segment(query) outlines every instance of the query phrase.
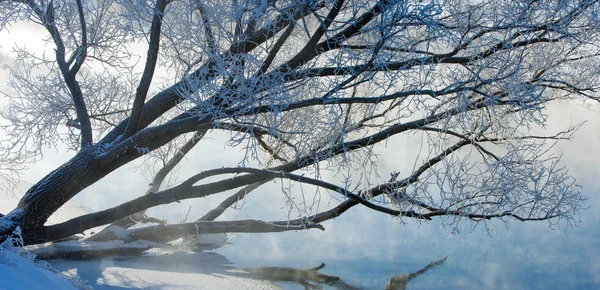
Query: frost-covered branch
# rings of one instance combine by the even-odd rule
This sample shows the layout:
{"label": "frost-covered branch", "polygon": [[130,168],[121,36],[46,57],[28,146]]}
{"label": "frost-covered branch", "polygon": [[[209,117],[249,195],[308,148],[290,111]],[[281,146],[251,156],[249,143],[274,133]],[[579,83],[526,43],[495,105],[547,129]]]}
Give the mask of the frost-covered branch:
{"label": "frost-covered branch", "polygon": [[[64,145],[79,152],[33,186],[12,213],[0,217],[0,235],[6,236],[19,225],[28,243],[53,240],[132,215],[154,206],[238,189],[203,219],[210,221],[264,182],[277,178],[330,190],[340,204],[318,214],[308,203],[297,217],[309,216],[316,223],[336,216],[357,204],[392,215],[426,220],[440,216],[445,225],[455,229],[462,219],[487,222],[489,218],[573,222],[585,199],[570,174],[553,153],[552,144],[570,138],[577,125],[542,134],[532,133],[547,127],[547,104],[556,101],[598,100],[600,50],[596,44],[600,39],[597,1],[534,1],[525,5],[517,1],[475,3],[445,2],[340,0],[328,1],[213,1],[209,5],[195,1],[22,1],[1,1],[0,29],[21,21],[33,21],[44,26],[56,51],[37,53],[20,44],[11,55],[19,65],[10,69],[10,88],[2,92],[11,100],[2,112],[7,140],[0,143],[3,153],[0,164],[23,165],[40,158],[43,148]],[[118,206],[48,227],[43,224],[61,205],[115,170],[140,158],[142,164],[152,164],[158,155],[162,163],[147,194]],[[188,171],[181,158],[200,140],[180,141],[192,134],[230,136],[225,145],[240,153],[239,168],[208,168],[202,161],[194,162],[199,168],[173,186],[162,182],[176,164]],[[376,177],[384,164],[376,160],[385,144],[399,149],[398,171],[392,180],[383,183]],[[290,219],[299,227],[304,221],[291,214],[295,195],[306,198],[309,193],[285,187]],[[422,137],[416,148],[397,146],[414,134]],[[138,43],[149,43],[146,50],[133,49]]]}

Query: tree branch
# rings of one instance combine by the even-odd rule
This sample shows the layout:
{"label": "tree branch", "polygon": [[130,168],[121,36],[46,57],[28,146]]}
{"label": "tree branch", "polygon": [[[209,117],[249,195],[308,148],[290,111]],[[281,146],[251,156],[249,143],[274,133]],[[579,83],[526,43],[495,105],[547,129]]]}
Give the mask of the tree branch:
{"label": "tree branch", "polygon": [[143,110],[146,98],[152,79],[157,61],[160,41],[160,36],[163,16],[167,3],[165,0],[157,0],[155,6],[155,11],[150,30],[150,38],[145,67],[138,87],[136,91],[136,95],[134,100],[130,118],[123,134],[123,140],[137,132],[141,126]]}
{"label": "tree branch", "polygon": [[339,13],[344,3],[344,0],[337,0],[328,14],[325,19],[306,43],[304,47],[293,57],[290,59],[289,63],[300,63],[305,62],[310,59],[319,54],[321,52],[315,49],[318,42],[332,23]]}
{"label": "tree branch", "polygon": [[260,68],[255,77],[259,77],[265,73],[266,73],[268,69],[277,55],[279,51],[284,44],[292,33],[295,27],[295,21],[291,18],[288,24],[287,23],[287,28],[282,35],[277,41],[272,48],[263,62],[262,66]]}
{"label": "tree branch", "polygon": [[209,55],[213,55],[216,56],[219,52],[216,41],[211,28],[209,20],[206,14],[206,12],[204,6],[201,2],[197,2],[197,9],[200,14],[202,22],[203,22],[204,30],[205,37],[208,45],[209,51]]}
{"label": "tree branch", "polygon": [[181,161],[189,152],[203,137],[206,134],[207,130],[202,130],[195,132],[191,139],[186,142],[175,154],[155,175],[151,183],[147,193],[152,193],[160,191],[160,187],[166,177]]}
{"label": "tree branch", "polygon": [[[204,79],[207,80],[214,77],[218,72],[213,68],[218,64],[214,61],[208,61],[203,65],[192,73],[185,79],[162,91],[152,98],[145,104],[141,120],[139,124],[139,128],[145,127],[154,121],[165,112],[171,109],[185,99],[185,92],[181,89],[186,87],[186,83],[190,80]],[[233,54],[248,53],[272,37],[285,28],[290,18],[296,20],[310,13],[310,10],[306,8],[306,4],[303,4],[298,7],[294,5],[281,11],[280,16],[270,25],[255,32],[240,42],[236,42],[219,58],[226,59]],[[130,122],[131,117],[124,120],[103,138],[99,143],[111,143],[121,136]]]}
{"label": "tree branch", "polygon": [[230,207],[244,198],[251,192],[270,180],[266,180],[259,182],[248,185],[238,191],[234,194],[229,197],[219,204],[218,206],[207,213],[201,218],[197,221],[213,221],[217,218],[223,213]]}
{"label": "tree branch", "polygon": [[[191,139],[186,142],[175,154],[155,175],[144,195],[156,193],[160,190],[161,185],[166,177],[195,145],[200,141],[205,134],[207,130],[202,130],[196,132]],[[110,224],[124,228],[128,228],[138,223],[147,222],[157,222],[163,224],[165,221],[149,218],[145,214],[145,210],[127,216],[116,221]],[[106,228],[94,236],[102,235],[104,231],[110,228]]]}
{"label": "tree branch", "polygon": [[[77,71],[71,71],[69,68],[65,58],[65,47],[55,22],[54,15],[55,14],[53,2],[52,0],[48,2],[47,6],[42,10],[35,2],[28,0],[27,3],[31,9],[35,12],[40,19],[43,25],[50,34],[56,46],[56,62],[60,70],[64,80],[70,92],[76,111],[77,117],[80,122],[81,128],[81,149],[88,145],[92,144],[93,140],[91,124],[81,88],[75,77]],[[85,40],[85,24],[82,25],[82,40]],[[79,19],[84,22],[84,19]]]}
{"label": "tree branch", "polygon": [[73,55],[75,62],[70,70],[70,75],[76,75],[84,62],[86,58],[87,54],[87,29],[83,9],[82,0],[76,0],[78,13],[81,27],[81,43],[79,47],[73,53]]}
{"label": "tree branch", "polygon": [[283,225],[279,222],[268,222],[256,220],[239,220],[237,221],[200,221],[189,223],[162,225],[146,227],[129,230],[127,236],[126,241],[143,240],[149,240],[159,242],[167,242],[176,239],[185,235],[227,233],[256,233],[279,232],[301,230],[316,228],[324,230],[324,226],[317,224],[289,225]]}

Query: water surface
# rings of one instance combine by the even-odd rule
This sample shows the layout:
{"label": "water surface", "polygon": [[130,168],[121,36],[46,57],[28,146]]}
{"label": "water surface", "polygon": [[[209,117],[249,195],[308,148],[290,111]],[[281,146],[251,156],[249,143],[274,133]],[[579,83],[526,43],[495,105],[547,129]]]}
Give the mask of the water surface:
{"label": "water surface", "polygon": [[[600,217],[593,208],[598,208],[600,199],[594,196],[596,187],[587,186],[587,195],[592,197],[588,203],[591,208],[582,212],[582,221],[578,227],[566,231],[549,229],[547,222],[522,223],[511,219],[506,226],[500,222],[495,223],[497,231],[490,233],[480,226],[471,232],[471,226],[468,222],[460,234],[451,235],[442,228],[439,220],[425,224],[401,224],[382,214],[358,208],[335,220],[324,223],[326,231],[305,231],[274,234],[240,234],[230,240],[232,246],[216,250],[233,262],[235,267],[260,267],[267,266],[290,267],[305,269],[315,267],[322,263],[327,265],[318,272],[338,277],[346,283],[357,288],[374,289],[383,289],[391,275],[415,273],[432,262],[448,257],[442,265],[434,267],[410,281],[405,289],[600,289],[600,249]],[[284,289],[305,289],[300,284],[277,282]],[[338,289],[326,285],[323,289]]]}

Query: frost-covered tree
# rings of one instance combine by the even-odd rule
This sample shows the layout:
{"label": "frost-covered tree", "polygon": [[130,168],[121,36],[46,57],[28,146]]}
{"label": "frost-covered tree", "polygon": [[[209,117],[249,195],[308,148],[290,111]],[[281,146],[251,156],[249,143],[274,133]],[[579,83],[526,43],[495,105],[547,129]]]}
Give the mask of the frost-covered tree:
{"label": "frost-covered tree", "polygon": [[[584,200],[576,183],[549,148],[560,139],[569,139],[577,124],[543,135],[530,133],[546,123],[545,104],[557,100],[598,100],[600,4],[594,0],[468,1],[459,0],[407,1],[327,0],[285,1],[251,0],[160,0],[152,1],[54,0],[0,1],[0,29],[8,29],[16,22],[37,23],[45,29],[49,48],[44,55],[27,50],[26,46],[15,45],[9,88],[3,93],[10,101],[2,111],[5,138],[2,142],[2,164],[5,174],[40,159],[43,148],[65,143],[75,155],[30,188],[15,210],[0,217],[0,240],[6,239],[19,226],[27,244],[55,241],[97,226],[113,223],[122,228],[121,237],[127,240],[146,239],[165,242],[187,233],[248,232],[272,232],[323,227],[320,223],[339,216],[354,206],[362,206],[393,216],[427,221],[439,216],[451,230],[466,220],[487,223],[490,219],[532,221],[542,220],[569,225],[575,220]],[[340,202],[323,211],[301,210],[288,220],[266,222],[257,220],[214,221],[230,206],[274,178],[329,191]],[[44,225],[49,217],[66,202],[108,174],[137,159],[146,159],[154,176],[146,193],[118,206],[53,225]],[[164,182],[183,157],[196,145],[218,130],[230,133],[229,146],[237,146],[246,152],[238,167],[209,168],[186,179]],[[238,190],[201,219],[192,222],[128,229],[133,221],[148,219],[144,212],[151,207],[191,198],[200,198],[231,190]],[[420,153],[410,157],[399,148],[385,159],[413,165],[411,172],[396,171],[377,174],[379,143],[392,147],[415,133],[421,135]],[[289,195],[291,207],[306,208],[319,199],[308,190],[299,191],[283,187],[284,194]],[[323,170],[332,170],[344,178],[324,178]],[[304,195],[304,206],[294,202],[292,195]],[[110,236],[105,230],[97,239]]]}

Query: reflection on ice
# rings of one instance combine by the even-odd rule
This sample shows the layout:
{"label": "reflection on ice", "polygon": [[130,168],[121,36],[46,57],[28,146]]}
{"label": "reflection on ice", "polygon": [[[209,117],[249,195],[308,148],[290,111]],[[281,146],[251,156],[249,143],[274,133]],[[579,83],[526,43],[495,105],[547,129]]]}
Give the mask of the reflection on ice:
{"label": "reflection on ice", "polygon": [[413,273],[406,275],[400,274],[392,275],[389,280],[385,287],[385,290],[404,290],[409,282],[430,269],[437,266],[441,265],[447,260],[447,256],[442,259],[438,261],[433,262],[429,264],[423,268]]}
{"label": "reflection on ice", "polygon": [[[361,289],[360,287],[355,287],[338,277],[325,274],[318,272],[325,267],[325,263],[321,263],[319,266],[307,269],[299,269],[288,267],[268,267],[244,268],[244,270],[263,279],[275,282],[290,282],[302,285],[306,290],[315,289],[323,289],[323,284],[338,289],[342,289],[346,290]],[[446,261],[447,257],[431,263],[416,272],[409,274],[393,274],[385,286],[385,290],[405,290],[409,282],[429,270],[437,266],[441,265]]]}

